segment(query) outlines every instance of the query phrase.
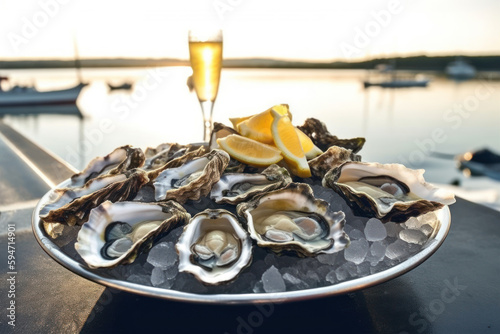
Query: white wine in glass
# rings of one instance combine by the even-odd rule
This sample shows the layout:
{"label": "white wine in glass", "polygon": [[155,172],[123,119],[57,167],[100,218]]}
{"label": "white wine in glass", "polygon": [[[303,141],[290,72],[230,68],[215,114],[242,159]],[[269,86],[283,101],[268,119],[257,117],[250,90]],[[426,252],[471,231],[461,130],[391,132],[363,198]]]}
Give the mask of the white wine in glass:
{"label": "white wine in glass", "polygon": [[193,84],[199,100],[202,109],[204,132],[203,141],[209,142],[211,133],[213,126],[213,107],[218,91],[222,65],[222,52],[223,46],[221,30],[212,31],[204,30],[189,30],[189,43],[190,61],[193,72]]}

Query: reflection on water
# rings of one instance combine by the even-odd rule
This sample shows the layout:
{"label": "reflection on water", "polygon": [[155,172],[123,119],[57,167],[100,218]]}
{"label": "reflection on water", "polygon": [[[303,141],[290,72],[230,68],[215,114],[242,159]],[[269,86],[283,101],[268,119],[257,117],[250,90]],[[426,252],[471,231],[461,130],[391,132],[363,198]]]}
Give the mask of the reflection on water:
{"label": "reflection on water", "polygon": [[[431,151],[455,154],[487,146],[500,152],[500,81],[477,80],[458,83],[437,77],[425,88],[391,90],[374,87],[367,90],[363,89],[364,71],[269,69],[224,69],[222,75],[218,98],[214,110],[214,121],[230,124],[228,118],[258,113],[275,104],[289,103],[295,124],[301,124],[307,117],[316,117],[326,123],[331,132],[342,138],[365,136],[368,141],[361,152],[364,160],[384,162],[402,162],[414,168],[427,168],[426,178],[438,182],[447,183],[462,176],[455,168],[453,161],[440,160],[430,157]],[[80,95],[77,105],[84,118],[64,115],[6,116],[8,122],[41,145],[45,146],[79,168],[95,156],[106,154],[116,147],[127,144],[143,147],[153,146],[163,142],[177,142],[184,143],[201,141],[199,127],[201,115],[196,95],[189,92],[185,82],[191,71],[185,67],[144,69],[83,70],[84,80],[91,83]],[[37,70],[38,88],[55,87],[58,76],[68,80],[72,77],[65,70],[49,71]],[[108,91],[107,82],[125,80],[135,82],[132,91]]]}

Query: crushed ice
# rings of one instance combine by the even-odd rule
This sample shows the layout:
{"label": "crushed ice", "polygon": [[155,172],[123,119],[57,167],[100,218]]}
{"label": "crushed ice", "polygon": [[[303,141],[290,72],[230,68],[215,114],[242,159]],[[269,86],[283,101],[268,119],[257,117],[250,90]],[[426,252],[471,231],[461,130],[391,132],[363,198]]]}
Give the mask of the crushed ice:
{"label": "crushed ice", "polygon": [[[317,197],[329,201],[334,211],[343,210],[346,214],[345,231],[351,239],[351,245],[343,251],[332,254],[320,254],[315,257],[300,258],[290,254],[277,255],[263,248],[254,247],[252,265],[243,271],[237,279],[232,282],[216,286],[205,286],[189,274],[178,272],[178,256],[174,246],[183,230],[182,226],[175,228],[152,247],[149,253],[140,255],[133,264],[112,269],[111,273],[119,278],[138,284],[195,293],[271,293],[300,290],[330,285],[380,272],[406,260],[412,255],[420,251],[434,231],[438,223],[434,213],[415,218],[410,218],[406,223],[398,224],[392,222],[382,223],[379,219],[359,217],[355,216],[345,202],[332,190],[316,185],[311,185]],[[189,203],[186,208],[191,214],[213,205],[209,199],[203,198],[198,201]],[[224,208],[234,212],[234,208],[226,205]]]}

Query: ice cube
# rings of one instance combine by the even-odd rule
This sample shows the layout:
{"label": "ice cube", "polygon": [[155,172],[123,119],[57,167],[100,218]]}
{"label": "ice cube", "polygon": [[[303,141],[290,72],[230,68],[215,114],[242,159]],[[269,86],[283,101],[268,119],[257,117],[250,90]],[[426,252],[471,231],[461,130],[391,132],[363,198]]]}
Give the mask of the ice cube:
{"label": "ice cube", "polygon": [[147,262],[156,267],[167,268],[175,264],[178,259],[178,256],[176,252],[175,247],[173,242],[161,242],[153,247],[149,252],[147,259]]}
{"label": "ice cube", "polygon": [[289,273],[284,273],[283,278],[287,286],[289,287],[288,290],[295,290],[306,289],[310,287],[305,283],[305,282]]}
{"label": "ice cube", "polygon": [[387,237],[387,233],[386,229],[384,225],[380,220],[375,218],[372,218],[367,221],[364,231],[365,236],[368,241],[379,241],[384,239]]}
{"label": "ice cube", "polygon": [[352,229],[348,234],[351,240],[361,239],[365,239],[365,236],[362,231],[361,231],[357,229]]}
{"label": "ice cube", "polygon": [[414,229],[407,229],[400,231],[399,235],[400,239],[407,242],[408,243],[422,245],[426,242],[428,238],[427,237],[422,231]]}
{"label": "ice cube", "polygon": [[308,270],[303,279],[310,287],[317,287],[319,282],[320,282],[320,278],[318,274],[313,270]]}
{"label": "ice cube", "polygon": [[359,277],[363,277],[369,275],[370,273],[370,267],[371,267],[370,263],[366,262],[363,262],[357,266],[357,274]]}
{"label": "ice cube", "polygon": [[319,262],[323,264],[334,265],[336,261],[338,253],[334,253],[330,254],[320,254],[316,257]]}
{"label": "ice cube", "polygon": [[263,288],[265,292],[270,293],[278,292],[282,292],[286,290],[285,283],[281,274],[277,268],[272,266],[267,270],[266,270],[262,276]]}
{"label": "ice cube", "polygon": [[335,272],[336,277],[339,282],[346,280],[348,277],[349,279],[349,274],[346,268],[345,268],[341,266]]}
{"label": "ice cube", "polygon": [[165,277],[168,280],[174,280],[177,275],[179,271],[178,270],[178,266],[176,265],[174,265],[168,268],[164,271]]}
{"label": "ice cube", "polygon": [[362,219],[356,218],[358,219],[354,219],[350,221],[349,220],[349,225],[353,227],[351,228],[357,229],[361,231],[363,231],[365,227],[365,221],[362,220]]}
{"label": "ice cube", "polygon": [[337,279],[336,270],[331,270],[326,276],[326,281],[331,282],[329,283],[333,283],[332,284],[337,282]]}
{"label": "ice cube", "polygon": [[263,286],[263,282],[264,281],[260,280],[256,282],[252,290],[255,293],[264,293],[265,291]]}
{"label": "ice cube", "polygon": [[150,279],[145,275],[144,275],[133,274],[128,277],[127,276],[127,281],[143,285],[147,285],[147,286],[151,285]]}
{"label": "ice cube", "polygon": [[151,274],[151,284],[156,287],[161,285],[165,280],[165,275],[162,269],[158,267],[154,267]]}
{"label": "ice cube", "polygon": [[420,231],[421,231],[428,237],[433,233],[434,229],[431,225],[427,224],[425,224],[420,227]]}
{"label": "ice cube", "polygon": [[386,257],[391,260],[399,260],[403,258],[408,255],[408,244],[405,242],[401,240],[397,240],[391,244],[387,246],[386,251]]}
{"label": "ice cube", "polygon": [[370,252],[373,257],[379,261],[380,261],[384,258],[386,251],[386,245],[383,243],[379,241],[373,243],[370,248]]}
{"label": "ice cube", "polygon": [[363,262],[367,254],[369,249],[369,245],[367,240],[365,239],[358,239],[360,240],[355,240],[351,241],[349,247],[344,250],[344,257],[346,261],[349,261],[358,264]]}
{"label": "ice cube", "polygon": [[407,221],[402,224],[407,228],[414,229],[419,229],[422,224],[416,217],[410,217]]}
{"label": "ice cube", "polygon": [[401,225],[392,222],[389,222],[385,223],[385,226],[387,234],[390,237],[397,237],[399,233],[402,229]]}

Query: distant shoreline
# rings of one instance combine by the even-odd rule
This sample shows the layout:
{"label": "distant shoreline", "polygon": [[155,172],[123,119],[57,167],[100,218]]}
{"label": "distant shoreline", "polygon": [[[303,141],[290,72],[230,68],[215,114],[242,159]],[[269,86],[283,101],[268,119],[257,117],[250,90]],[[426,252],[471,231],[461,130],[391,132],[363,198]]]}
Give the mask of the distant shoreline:
{"label": "distant shoreline", "polygon": [[[329,62],[318,62],[294,61],[259,58],[237,59],[225,59],[223,65],[226,68],[291,68],[314,69],[373,69],[377,64],[395,62],[398,69],[405,70],[420,70],[443,71],[448,64],[456,59],[456,56],[437,56],[433,57],[423,56],[414,56],[410,57],[379,58],[362,61],[352,62],[341,61]],[[189,66],[188,60],[166,58],[156,59],[119,58],[117,59],[82,59],[78,61],[81,68],[112,68],[141,67],[176,66]],[[55,68],[75,68],[75,60],[53,60],[0,60],[0,70],[5,69],[32,69]],[[494,55],[492,56],[462,56],[461,58],[472,65],[479,71],[500,71],[500,55]]]}

